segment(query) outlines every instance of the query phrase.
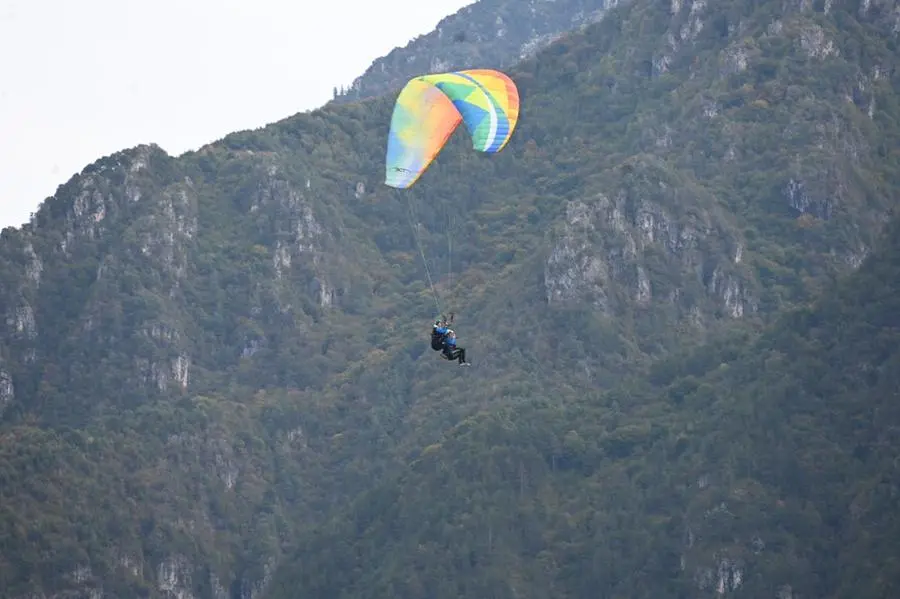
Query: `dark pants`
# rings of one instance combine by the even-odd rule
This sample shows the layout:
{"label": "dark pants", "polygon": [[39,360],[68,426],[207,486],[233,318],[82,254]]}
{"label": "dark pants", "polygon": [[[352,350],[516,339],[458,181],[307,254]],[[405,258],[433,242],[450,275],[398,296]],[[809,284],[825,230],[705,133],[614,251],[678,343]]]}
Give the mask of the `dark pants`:
{"label": "dark pants", "polygon": [[465,356],[465,348],[459,347],[454,348],[456,349],[450,350],[448,349],[444,351],[444,355],[450,360],[458,359],[458,363],[463,363],[466,361]]}

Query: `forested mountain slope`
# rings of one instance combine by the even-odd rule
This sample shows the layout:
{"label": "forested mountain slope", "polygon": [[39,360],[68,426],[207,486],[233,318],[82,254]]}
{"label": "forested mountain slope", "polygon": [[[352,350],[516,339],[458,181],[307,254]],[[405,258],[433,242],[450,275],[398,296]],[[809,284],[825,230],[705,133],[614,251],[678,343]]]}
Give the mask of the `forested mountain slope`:
{"label": "forested mountain slope", "polygon": [[267,597],[522,597],[803,597],[890,598],[900,593],[900,568],[897,563],[900,425],[900,295],[900,219],[894,219],[882,247],[851,276],[830,288],[811,306],[786,313],[753,339],[741,334],[658,363],[648,379],[632,381],[613,390],[563,402],[552,396],[531,397],[515,406],[472,415],[420,453],[402,475],[364,495],[329,524],[300,542],[301,549],[284,564]]}
{"label": "forested mountain slope", "polygon": [[[260,597],[286,553],[364,492],[407,473],[408,463],[476,413],[491,421],[542,398],[564,412],[647,371],[656,361],[702,342],[754,330],[785,308],[804,305],[835,277],[857,268],[874,243],[897,196],[900,149],[896,4],[801,4],[721,2],[668,5],[640,1],[610,11],[602,21],[509,70],[523,94],[523,117],[510,145],[495,157],[473,153],[463,133],[455,136],[423,178],[407,193],[383,187],[384,146],[394,95],[295,116],[257,131],[240,132],[178,159],[147,145],[98,160],[59,189],[27,226],[0,235],[0,586],[12,597],[104,593],[109,596]],[[427,330],[435,309],[411,225],[416,225],[444,308],[457,310],[460,337],[476,366],[465,370],[440,360],[427,347]],[[566,537],[564,506],[555,503],[539,533]],[[623,452],[654,430],[637,425],[613,436]],[[670,491],[661,472],[641,482],[664,508]],[[603,529],[608,538],[645,524],[636,513]],[[592,411],[582,416],[585,427],[609,426]],[[657,530],[646,546],[670,539]],[[628,555],[648,555],[631,543]],[[694,562],[710,568],[707,553]]]}

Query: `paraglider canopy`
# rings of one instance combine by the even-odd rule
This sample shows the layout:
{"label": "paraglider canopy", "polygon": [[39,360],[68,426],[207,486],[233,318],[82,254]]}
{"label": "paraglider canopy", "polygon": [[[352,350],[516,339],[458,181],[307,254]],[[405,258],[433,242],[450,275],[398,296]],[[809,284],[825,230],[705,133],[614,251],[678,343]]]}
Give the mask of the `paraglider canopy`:
{"label": "paraglider canopy", "polygon": [[401,91],[396,101],[388,137],[386,163],[386,185],[400,189],[409,188],[428,167],[445,144],[460,122],[464,122],[469,133],[475,150],[488,153],[499,152],[508,142],[515,128],[519,114],[519,95],[514,82],[504,73],[486,68],[446,73],[424,75],[411,79]]}

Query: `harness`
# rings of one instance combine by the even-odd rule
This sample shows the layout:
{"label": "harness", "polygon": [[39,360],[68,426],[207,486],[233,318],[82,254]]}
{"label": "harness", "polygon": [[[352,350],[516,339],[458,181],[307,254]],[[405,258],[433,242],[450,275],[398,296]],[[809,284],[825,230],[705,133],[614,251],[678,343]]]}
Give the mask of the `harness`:
{"label": "harness", "polygon": [[[443,351],[444,355],[447,353],[445,347],[444,342],[446,334],[438,334],[435,327],[432,328],[431,347],[434,351]],[[455,314],[451,312],[448,320],[446,316],[441,315],[440,323],[444,328],[448,328],[451,323],[452,325]]]}
{"label": "harness", "polygon": [[443,349],[443,343],[445,335],[442,335],[433,330],[431,340],[431,348],[436,351],[439,351]]}

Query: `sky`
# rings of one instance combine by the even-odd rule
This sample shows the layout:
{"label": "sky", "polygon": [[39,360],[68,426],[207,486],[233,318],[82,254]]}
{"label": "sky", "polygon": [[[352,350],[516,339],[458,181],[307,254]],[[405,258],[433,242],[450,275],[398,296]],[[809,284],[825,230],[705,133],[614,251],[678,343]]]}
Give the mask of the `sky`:
{"label": "sky", "polygon": [[439,21],[475,0],[157,0],[0,0],[0,227],[23,225],[46,197],[90,163],[106,155],[144,143],[156,143],[173,156],[198,148],[235,131],[255,128],[319,106],[331,99],[334,87],[347,86],[377,58],[434,29]]}

